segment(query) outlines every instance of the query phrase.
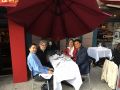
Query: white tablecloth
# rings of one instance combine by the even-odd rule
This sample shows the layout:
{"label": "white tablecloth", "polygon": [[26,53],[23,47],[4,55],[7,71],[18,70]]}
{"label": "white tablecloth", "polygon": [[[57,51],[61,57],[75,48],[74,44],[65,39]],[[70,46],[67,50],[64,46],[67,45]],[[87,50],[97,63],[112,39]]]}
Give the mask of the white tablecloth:
{"label": "white tablecloth", "polygon": [[96,60],[96,62],[99,61],[99,58],[106,57],[108,57],[110,60],[112,57],[112,53],[111,49],[110,49],[103,47],[89,47],[87,53],[88,51],[88,55]]}
{"label": "white tablecloth", "polygon": [[74,86],[75,90],[79,90],[82,83],[82,81],[78,66],[72,59],[69,59],[65,60],[65,58],[60,58],[56,60],[52,59],[50,59],[50,61],[52,64],[54,68],[54,76],[53,80],[54,84],[54,90],[62,90],[61,81],[65,80],[70,83],[70,84]]}

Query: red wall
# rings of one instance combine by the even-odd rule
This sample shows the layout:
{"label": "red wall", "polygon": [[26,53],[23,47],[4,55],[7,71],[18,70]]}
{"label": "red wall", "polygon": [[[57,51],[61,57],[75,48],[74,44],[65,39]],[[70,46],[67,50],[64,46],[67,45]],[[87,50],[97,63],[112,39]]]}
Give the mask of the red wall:
{"label": "red wall", "polygon": [[24,28],[21,26],[9,20],[8,22],[9,26],[10,43],[11,51],[12,64],[13,74],[13,82],[15,83],[27,81],[27,70],[26,61],[26,57],[25,42],[25,37]]}

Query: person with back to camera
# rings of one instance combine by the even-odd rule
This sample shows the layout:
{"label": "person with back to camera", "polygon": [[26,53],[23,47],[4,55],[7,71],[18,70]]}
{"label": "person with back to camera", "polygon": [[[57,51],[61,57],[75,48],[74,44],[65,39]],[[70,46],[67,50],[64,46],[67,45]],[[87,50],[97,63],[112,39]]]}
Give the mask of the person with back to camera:
{"label": "person with back to camera", "polygon": [[64,54],[70,57],[71,57],[72,60],[76,62],[76,57],[77,51],[74,47],[74,40],[73,39],[69,39],[68,43],[68,47],[64,50]]}

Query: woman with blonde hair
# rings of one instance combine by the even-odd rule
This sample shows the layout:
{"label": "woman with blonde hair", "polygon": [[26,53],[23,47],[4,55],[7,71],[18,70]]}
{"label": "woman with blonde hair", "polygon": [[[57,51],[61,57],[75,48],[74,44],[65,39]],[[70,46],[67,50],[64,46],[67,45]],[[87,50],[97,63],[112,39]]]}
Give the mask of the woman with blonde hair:
{"label": "woman with blonde hair", "polygon": [[64,54],[72,58],[74,62],[75,61],[76,63],[76,57],[77,51],[74,47],[74,40],[73,39],[69,39],[67,48],[64,50]]}

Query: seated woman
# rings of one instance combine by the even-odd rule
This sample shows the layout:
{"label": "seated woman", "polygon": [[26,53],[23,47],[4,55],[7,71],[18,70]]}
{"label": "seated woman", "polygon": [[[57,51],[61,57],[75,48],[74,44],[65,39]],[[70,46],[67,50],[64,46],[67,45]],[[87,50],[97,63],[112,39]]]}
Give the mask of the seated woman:
{"label": "seated woman", "polygon": [[73,39],[70,39],[68,42],[68,47],[64,50],[64,54],[72,58],[74,62],[75,61],[76,63],[76,57],[77,51],[74,47],[74,43]]}
{"label": "seated woman", "polygon": [[53,69],[48,67],[43,66],[40,61],[36,55],[36,53],[37,49],[36,44],[32,43],[34,44],[31,44],[31,46],[29,48],[30,53],[29,54],[27,58],[27,63],[29,68],[32,73],[34,79],[38,81],[40,80],[44,80],[44,78],[40,75],[38,74],[52,74],[53,73]]}

